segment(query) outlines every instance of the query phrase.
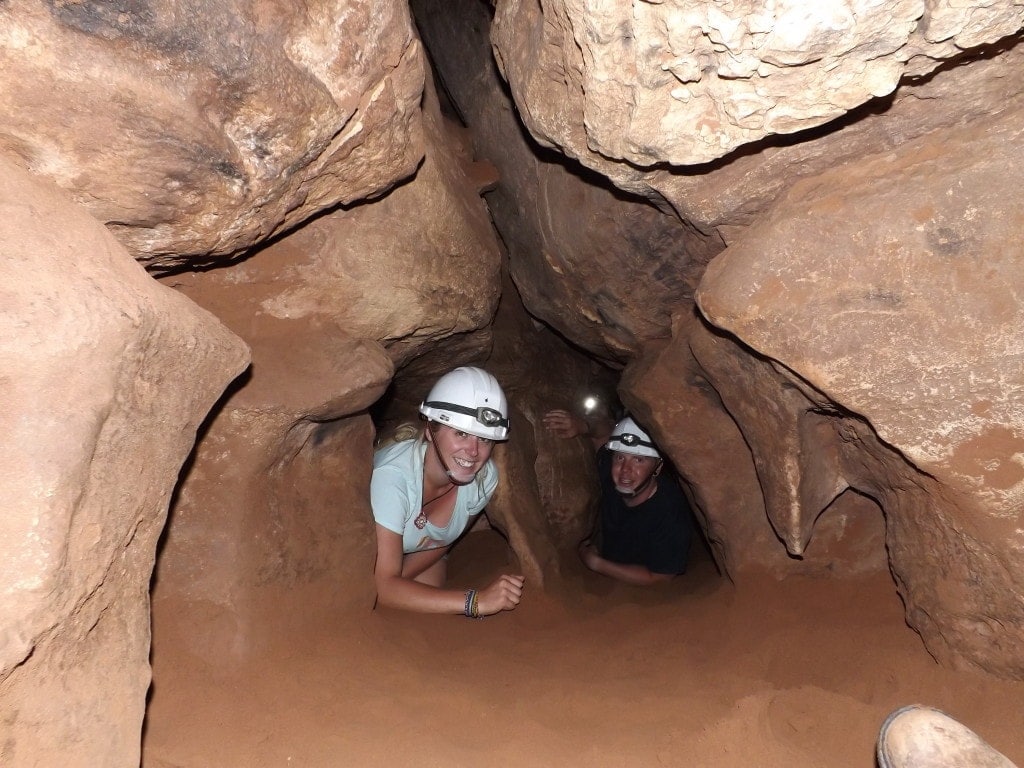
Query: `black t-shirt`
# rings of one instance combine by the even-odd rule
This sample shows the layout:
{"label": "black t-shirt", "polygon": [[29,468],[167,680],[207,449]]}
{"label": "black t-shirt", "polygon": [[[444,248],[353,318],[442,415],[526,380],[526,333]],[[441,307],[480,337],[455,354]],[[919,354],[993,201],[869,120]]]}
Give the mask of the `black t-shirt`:
{"label": "black t-shirt", "polygon": [[602,448],[598,453],[598,468],[602,489],[599,517],[600,533],[598,546],[601,557],[617,563],[644,566],[654,573],[675,575],[685,572],[693,533],[692,510],[678,483],[664,471],[654,480],[658,485],[656,493],[646,501],[634,507],[628,507],[615,489],[611,475],[612,451]]}

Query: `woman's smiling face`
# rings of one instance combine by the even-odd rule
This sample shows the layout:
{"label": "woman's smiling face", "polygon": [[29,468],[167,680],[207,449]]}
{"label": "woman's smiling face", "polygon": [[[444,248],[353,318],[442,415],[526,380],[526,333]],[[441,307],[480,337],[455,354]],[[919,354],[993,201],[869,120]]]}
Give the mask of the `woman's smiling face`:
{"label": "woman's smiling face", "polygon": [[437,450],[455,482],[460,483],[470,482],[490,458],[494,442],[487,438],[482,438],[448,426],[433,424],[428,432],[428,438],[434,441]]}

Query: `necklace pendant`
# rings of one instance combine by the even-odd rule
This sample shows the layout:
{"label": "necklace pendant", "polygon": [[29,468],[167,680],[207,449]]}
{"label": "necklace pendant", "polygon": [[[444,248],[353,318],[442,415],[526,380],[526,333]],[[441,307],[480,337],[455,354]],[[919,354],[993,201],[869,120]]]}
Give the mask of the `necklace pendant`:
{"label": "necklace pendant", "polygon": [[416,528],[422,530],[425,526],[427,522],[427,517],[422,511],[414,520],[414,524]]}

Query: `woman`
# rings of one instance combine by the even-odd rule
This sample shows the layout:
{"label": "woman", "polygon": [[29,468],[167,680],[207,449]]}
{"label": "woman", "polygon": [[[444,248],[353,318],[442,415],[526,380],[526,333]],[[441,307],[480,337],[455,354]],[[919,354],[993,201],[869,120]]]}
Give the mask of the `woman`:
{"label": "woman", "polygon": [[419,409],[427,424],[417,435],[380,448],[375,454],[371,486],[371,503],[376,524],[377,554],[374,575],[380,605],[423,612],[463,614],[476,618],[515,608],[521,598],[524,576],[504,574],[483,590],[446,590],[446,555],[453,543],[472,525],[489,500],[499,482],[497,468],[490,458],[494,441],[508,438],[508,410],[504,393],[494,377],[478,367],[460,367],[440,377]]}

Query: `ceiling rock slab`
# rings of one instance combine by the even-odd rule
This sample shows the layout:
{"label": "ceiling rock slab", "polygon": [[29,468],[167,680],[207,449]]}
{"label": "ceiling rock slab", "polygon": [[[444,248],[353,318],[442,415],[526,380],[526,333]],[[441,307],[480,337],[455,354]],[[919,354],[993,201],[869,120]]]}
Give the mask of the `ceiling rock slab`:
{"label": "ceiling rock slab", "polygon": [[3,311],[0,315],[0,437],[0,500],[0,708],[4,712],[0,762],[9,766],[60,765],[70,768],[138,766],[140,736],[149,681],[150,623],[147,597],[160,535],[178,474],[192,447],[198,427],[226,385],[248,364],[248,348],[211,315],[151,279],[103,227],[53,187],[0,157],[0,277]]}
{"label": "ceiling rock slab", "polygon": [[0,4],[0,99],[7,106],[0,118],[0,152],[15,157],[24,168],[52,180],[109,227],[140,262],[158,271],[216,262],[294,226],[323,209],[380,194],[414,171],[423,154],[420,102],[424,78],[422,52],[402,0],[318,0],[300,5],[272,0],[180,3],[173,0],[118,4],[13,0]]}
{"label": "ceiling rock slab", "polygon": [[757,146],[751,145],[710,166],[653,170],[637,175],[626,188],[647,186],[669,201],[681,217],[702,231],[716,230],[727,243],[739,236],[742,229],[768,207],[795,182],[859,158],[889,150],[934,131],[954,128],[967,120],[982,119],[1020,103],[1024,80],[1019,74],[1024,66],[1024,50],[1008,44],[950,63],[928,77],[904,83],[889,97],[878,99],[817,130],[766,140]]}
{"label": "ceiling rock slab", "polygon": [[925,75],[960,52],[1002,39],[1024,28],[1024,6],[1014,0],[963,2],[940,0],[856,0],[763,2],[759,0],[663,1],[609,0],[498,0],[492,36],[499,62],[528,128],[542,142],[597,168],[596,157],[643,167],[663,164],[686,166],[707,163],[773,134],[788,134],[821,125],[874,98],[891,93],[903,77]]}
{"label": "ceiling rock slab", "polygon": [[[932,490],[913,507],[913,523],[890,500],[886,508],[892,568],[901,583],[909,617],[934,653],[1024,678],[1024,610],[1016,596],[1024,593],[1024,573],[1018,556],[1024,547],[1020,518],[1024,495],[1024,312],[1021,308],[1024,216],[1007,189],[1014,189],[1024,169],[1018,149],[1024,129],[1024,109],[1012,107],[990,119],[934,134],[794,185],[782,201],[710,264],[697,295],[700,310],[714,323],[789,370],[841,410],[861,416],[882,441],[909,463],[901,478],[875,484],[863,473],[849,485],[885,495],[885,487]],[[1008,641],[997,650],[979,629],[995,622]]]}

